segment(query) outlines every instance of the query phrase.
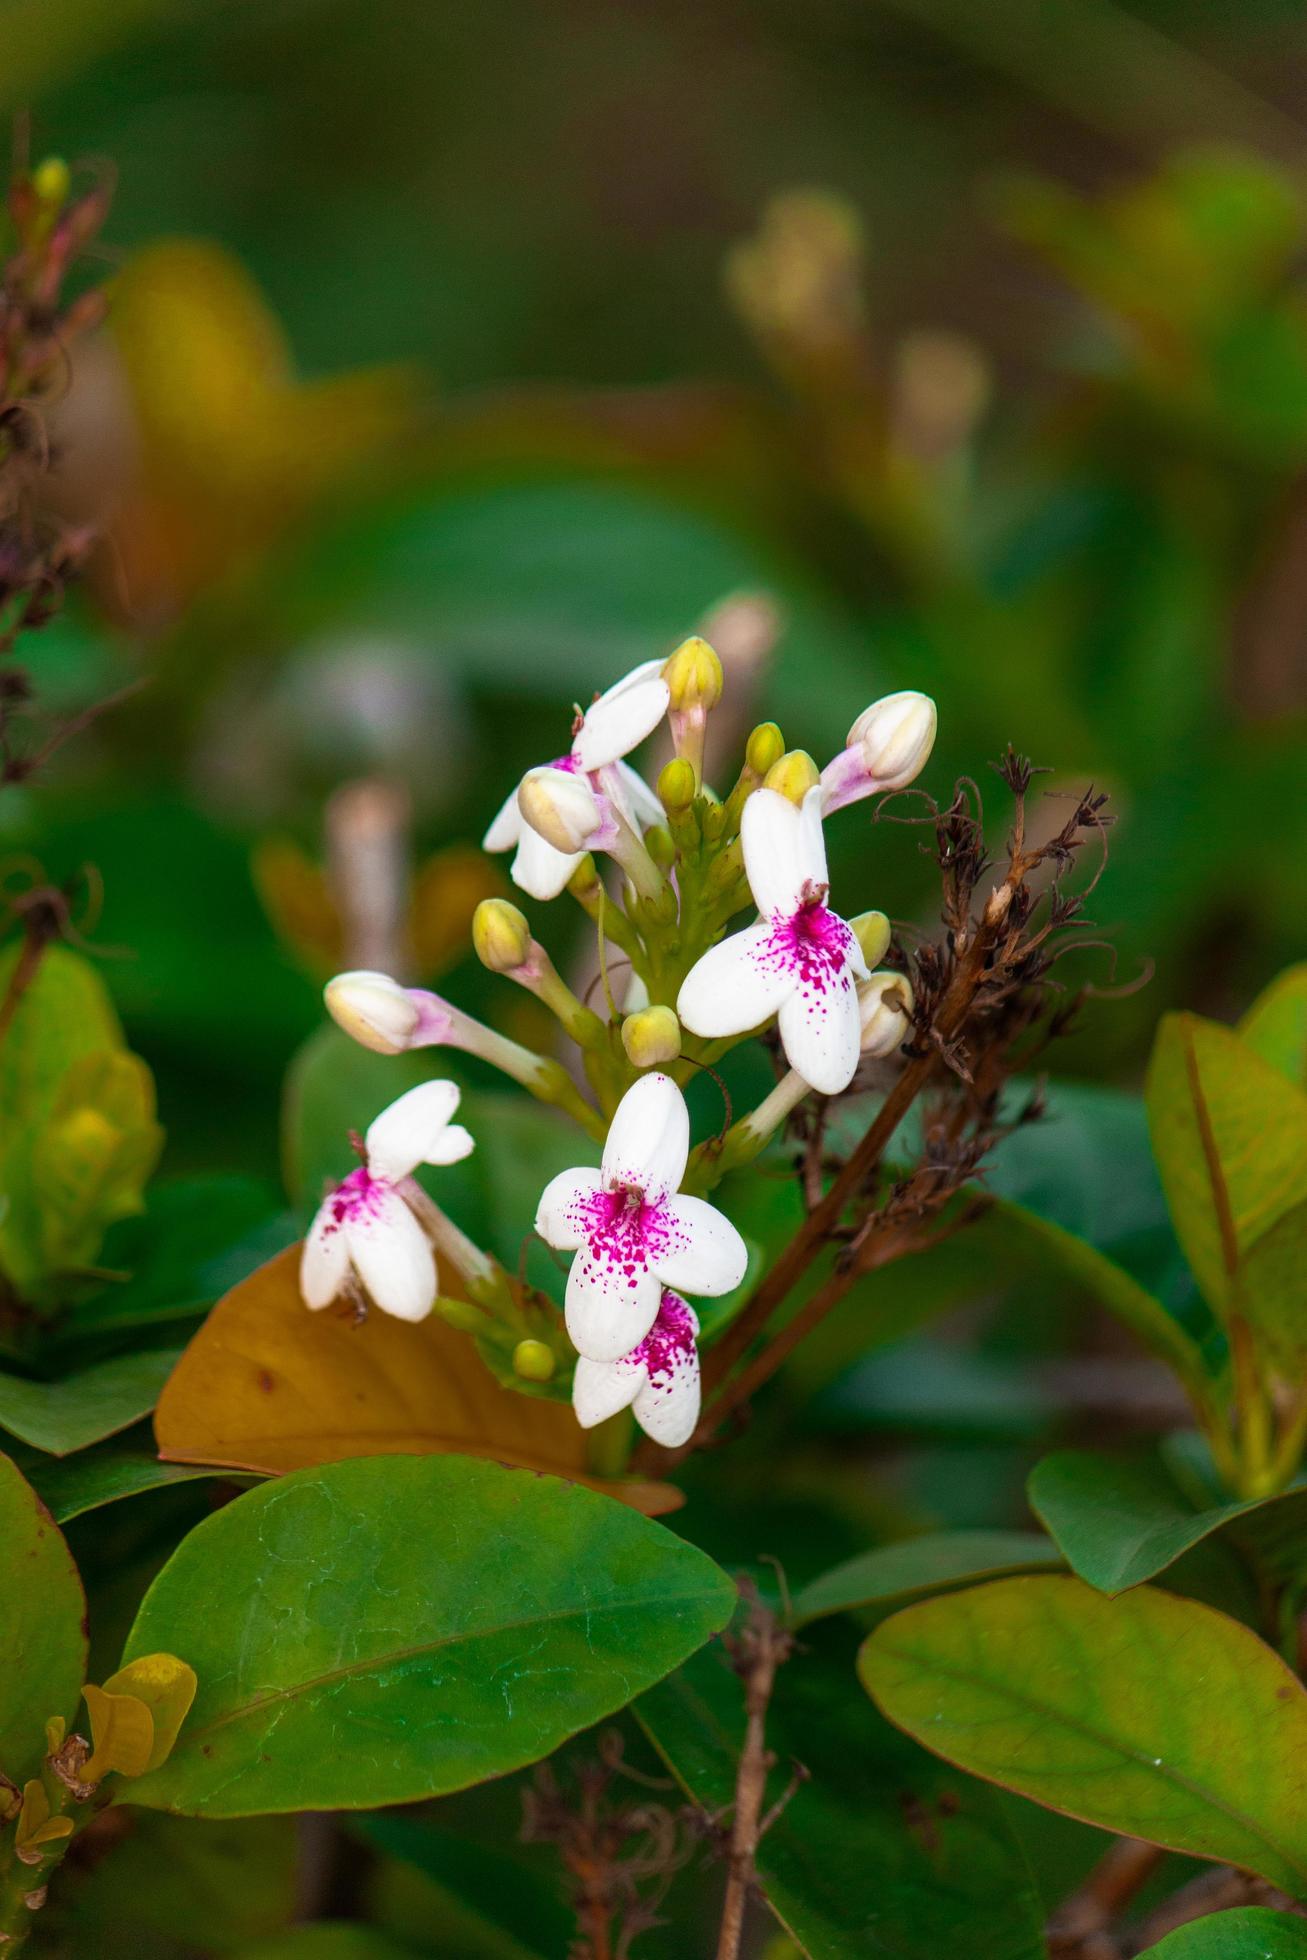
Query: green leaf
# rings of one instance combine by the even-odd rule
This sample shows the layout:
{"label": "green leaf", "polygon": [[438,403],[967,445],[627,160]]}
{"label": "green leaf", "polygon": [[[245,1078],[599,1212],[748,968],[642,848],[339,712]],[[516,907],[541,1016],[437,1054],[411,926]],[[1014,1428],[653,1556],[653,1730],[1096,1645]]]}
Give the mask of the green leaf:
{"label": "green leaf", "polygon": [[231,1175],[208,1175],[162,1182],[151,1189],[145,1213],[114,1226],[106,1237],[100,1263],[121,1276],[72,1309],[68,1318],[75,1333],[149,1325],[182,1317],[207,1308],[250,1270],[297,1237],[297,1225],[279,1206],[276,1190],[258,1179]]}
{"label": "green leaf", "polygon": [[975,1774],[1106,1829],[1252,1870],[1294,1895],[1307,1891],[1307,1815],[1302,1800],[1302,1764],[1307,1747],[1307,1692],[1276,1654],[1240,1623],[1194,1601],[1144,1587],[1110,1600],[1074,1578],[1038,1576],[999,1580],[960,1594],[911,1606],[882,1624],[863,1645],[858,1666],[864,1684],[885,1715],[940,1755]]}
{"label": "green leaf", "polygon": [[793,1602],[794,1622],[800,1626],[829,1614],[902,1602],[915,1596],[935,1594],[1002,1574],[1062,1566],[1063,1561],[1056,1546],[1039,1533],[968,1530],[932,1534],[874,1548],[842,1563],[805,1586]]}
{"label": "green leaf", "polygon": [[[1042,1918],[1028,1869],[990,1792],[952,1773],[889,1727],[851,1691],[849,1643],[832,1627],[782,1668],[768,1713],[767,1744],[783,1765],[799,1760],[811,1773],[759,1844],[757,1862],[766,1902],[808,1960],[934,1960],[953,1949],[995,1960],[1033,1960],[1043,1955]],[[742,1686],[716,1642],[634,1706],[635,1716],[689,1798],[712,1816],[729,1810],[743,1735]],[[770,1793],[784,1790],[787,1771],[779,1769]]]}
{"label": "green leaf", "polygon": [[[5,1114],[0,1142],[0,1188],[8,1202],[0,1209],[0,1266],[20,1291],[37,1283],[47,1271],[43,1249],[44,1213],[34,1162],[35,1144],[54,1113],[62,1084],[71,1067],[93,1056],[123,1052],[123,1035],[101,977],[89,962],[60,944],[47,945],[31,978],[24,986],[0,1047],[0,1108]],[[25,950],[21,942],[0,954],[0,1000],[5,999]]]}
{"label": "green leaf", "polygon": [[112,1855],[93,1861],[86,1876],[66,1886],[78,1951],[93,1952],[98,1960],[191,1960],[200,1941],[205,1954],[248,1952],[247,1942],[275,1939],[295,1914],[297,1903],[297,1840],[292,1820],[231,1820],[201,1824],[136,1810],[122,1813],[131,1828],[114,1844]]}
{"label": "green leaf", "polygon": [[373,1927],[355,1922],[321,1922],[291,1929],[281,1934],[240,1948],[237,1960],[414,1960],[419,1950]]}
{"label": "green leaf", "polygon": [[1187,1013],[1164,1018],[1150,1061],[1146,1097],[1155,1152],[1179,1238],[1207,1298],[1226,1323],[1241,1314],[1257,1329],[1265,1312],[1279,1310],[1250,1292],[1244,1270],[1250,1250],[1286,1213],[1307,1202],[1307,1096],[1227,1028]]}
{"label": "green leaf", "polygon": [[1244,1908],[1211,1914],[1173,1931],[1147,1950],[1152,1960],[1303,1960],[1307,1954],[1307,1923],[1301,1918],[1263,1908]]}
{"label": "green leaf", "polygon": [[44,1721],[53,1716],[73,1717],[86,1672],[85,1598],[78,1572],[64,1539],[40,1501],[8,1457],[0,1456],[0,1564],[7,1577],[0,1594],[0,1770],[17,1784],[34,1775],[45,1752]]}
{"label": "green leaf", "polygon": [[145,1186],[162,1150],[163,1133],[156,1121],[153,1078],[139,1057],[119,1051],[104,1051],[78,1058],[63,1075],[49,1115],[31,1140],[31,1181],[41,1226],[41,1254],[47,1270],[57,1273],[86,1266],[94,1259],[109,1224],[142,1210]]}
{"label": "green leaf", "polygon": [[1212,1534],[1246,1520],[1245,1536],[1253,1548],[1279,1540],[1292,1545],[1307,1528],[1307,1490],[1294,1490],[1266,1499],[1234,1503],[1195,1512],[1159,1464],[1102,1457],[1092,1452],[1062,1451],[1043,1458],[1032,1473],[1027,1488],[1031,1507],[1047,1527],[1073,1570],[1096,1589],[1112,1596],[1155,1577]]}
{"label": "green leaf", "polygon": [[731,1614],[736,1589],[710,1559],[626,1507],[578,1486],[465,1458],[385,1456],[297,1472],[245,1494],[206,1520],[183,1541],[146,1596],[128,1641],[126,1659],[158,1649],[178,1653],[200,1676],[198,1697],[169,1762],[131,1786],[131,1801],[211,1817],[300,1809],[370,1807],[455,1790],[540,1758],[577,1730],[616,1710],[691,1653]]}
{"label": "green leaf", "polygon": [[176,1348],[118,1356],[56,1382],[33,1382],[11,1375],[0,1375],[0,1428],[38,1449],[59,1457],[69,1455],[128,1427],[150,1411],[182,1351]]}
{"label": "green leaf", "polygon": [[[413,1867],[439,1894],[446,1922],[457,1912],[475,1929],[483,1946],[504,1959],[565,1952],[576,1923],[557,1882],[556,1854],[552,1846],[524,1845],[520,1840],[523,1779],[499,1779],[472,1792],[440,1800],[419,1810],[384,1811],[360,1816],[352,1827],[374,1848]],[[460,1943],[471,1945],[470,1931]]]}
{"label": "green leaf", "polygon": [[163,1462],[146,1451],[110,1443],[63,1458],[40,1455],[25,1467],[25,1474],[57,1522],[63,1523],[84,1513],[160,1487],[215,1476],[211,1468]]}
{"label": "green leaf", "polygon": [[1238,1025],[1239,1037],[1264,1060],[1301,1088],[1307,1088],[1307,961],[1281,973],[1258,998]]}
{"label": "green leaf", "polygon": [[1247,1315],[1272,1366],[1292,1381],[1300,1377],[1307,1354],[1307,1201],[1285,1212],[1249,1249],[1243,1265],[1243,1294],[1247,1304]]}

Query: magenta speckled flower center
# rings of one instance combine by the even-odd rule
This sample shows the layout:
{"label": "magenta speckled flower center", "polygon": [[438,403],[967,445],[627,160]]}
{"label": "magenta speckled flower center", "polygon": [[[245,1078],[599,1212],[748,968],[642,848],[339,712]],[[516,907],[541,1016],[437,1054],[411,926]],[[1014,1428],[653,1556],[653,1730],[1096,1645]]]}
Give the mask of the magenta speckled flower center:
{"label": "magenta speckled flower center", "polygon": [[673,1237],[673,1227],[664,1205],[646,1203],[643,1190],[625,1185],[592,1193],[578,1207],[578,1227],[584,1234],[590,1258],[600,1266],[606,1268],[611,1279],[635,1290],[643,1274],[667,1251]]}
{"label": "magenta speckled flower center", "polygon": [[379,1216],[391,1187],[385,1180],[373,1177],[365,1166],[360,1166],[345,1178],[328,1200],[329,1215],[324,1230],[335,1231],[351,1220],[358,1222]]}
{"label": "magenta speckled flower center", "polygon": [[796,985],[804,991],[824,992],[829,987],[843,984],[852,934],[845,922],[827,908],[820,897],[806,902],[793,914],[773,918],[769,933],[758,954],[760,962],[791,974]]}
{"label": "magenta speckled flower center", "polygon": [[657,1387],[666,1385],[677,1369],[692,1363],[695,1355],[695,1338],[693,1317],[686,1303],[672,1291],[663,1291],[658,1316],[650,1332],[629,1358],[646,1368],[650,1384]]}

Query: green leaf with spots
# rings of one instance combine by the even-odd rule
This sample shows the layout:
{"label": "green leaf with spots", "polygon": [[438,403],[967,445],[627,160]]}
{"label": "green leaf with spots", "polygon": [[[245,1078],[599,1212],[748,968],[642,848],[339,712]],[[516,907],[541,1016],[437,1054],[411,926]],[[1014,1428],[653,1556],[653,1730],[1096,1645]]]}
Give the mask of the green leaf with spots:
{"label": "green leaf with spots", "polygon": [[18,1784],[35,1774],[45,1750],[43,1725],[48,1717],[74,1715],[86,1671],[85,1599],[78,1572],[66,1543],[44,1506],[8,1457],[0,1456],[0,1565],[6,1575],[0,1601],[0,1771]]}
{"label": "green leaf with spots", "polygon": [[200,1678],[196,1702],[168,1763],[129,1786],[132,1802],[205,1816],[376,1806],[462,1788],[545,1756],[570,1735],[618,1709],[686,1658],[727,1620],[736,1588],[710,1559],[620,1503],[559,1480],[464,1458],[383,1456],[297,1472],[242,1495],[185,1538],[147,1594],[128,1640],[125,1658],[165,1649],[188,1661]]}
{"label": "green leaf with spots", "polygon": [[1142,1587],[1110,1600],[1075,1578],[1036,1576],[1001,1580],[900,1611],[869,1636],[858,1659],[861,1679],[883,1714],[948,1761],[1039,1802],[1112,1831],[1251,1870],[1295,1896],[1307,1892],[1307,1809],[1302,1766],[1307,1757],[1307,1691],[1278,1656],[1240,1623],[1192,1600]]}
{"label": "green leaf with spots", "polygon": [[1147,1950],[1152,1960],[1307,1960],[1307,1920],[1264,1908],[1246,1908],[1211,1914],[1173,1931]]}

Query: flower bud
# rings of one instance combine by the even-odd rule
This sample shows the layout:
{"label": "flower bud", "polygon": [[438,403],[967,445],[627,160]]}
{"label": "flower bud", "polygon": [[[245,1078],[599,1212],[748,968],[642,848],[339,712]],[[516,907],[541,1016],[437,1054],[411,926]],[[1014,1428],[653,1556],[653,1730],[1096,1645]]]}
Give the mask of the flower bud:
{"label": "flower bud", "polygon": [[668,1063],[678,1058],[681,1052],[681,1030],[679,1021],[673,1009],[665,1005],[655,1005],[630,1014],[623,1021],[621,1031],[623,1046],[628,1059],[634,1067],[643,1069]]}
{"label": "flower bud", "polygon": [[675,844],[670,831],[665,825],[658,824],[652,826],[644,833],[644,847],[659,869],[665,871],[670,868],[675,859]]}
{"label": "flower bud", "polygon": [[872,910],[857,916],[848,922],[857,939],[865,961],[869,970],[876,968],[887,950],[892,936],[892,930],[889,920],[883,912]]}
{"label": "flower bud", "polygon": [[785,754],[765,773],[764,786],[777,791],[796,805],[802,805],[805,795],[821,778],[813,758],[802,750],[794,750]]}
{"label": "flower bud", "polygon": [[886,1056],[902,1045],[911,1031],[913,999],[911,986],[903,975],[888,971],[879,971],[858,987],[859,1008],[862,1028],[861,1053],[870,1057]]}
{"label": "flower bud", "polygon": [[784,737],[776,722],[766,722],[755,727],[748,739],[746,750],[746,761],[748,769],[760,779],[765,779],[771,768],[780,761],[784,753]]}
{"label": "flower bud", "polygon": [[708,642],[699,636],[691,636],[675,651],[663,668],[663,677],[669,688],[670,710],[673,714],[693,711],[708,712],[721,700],[723,688],[723,671],[720,659]]}
{"label": "flower bud", "polygon": [[879,789],[900,789],[912,781],[922,769],[933,747],[937,726],[937,710],[931,697],[909,689],[887,696],[872,704],[858,718],[849,732],[847,747],[859,746],[864,767]]}
{"label": "flower bud", "polygon": [[396,1054],[408,1047],[421,1019],[420,1009],[408,992],[387,974],[371,971],[352,971],[337,975],[324,987],[324,1001],[331,1016],[344,1031],[363,1046],[382,1054]]}
{"label": "flower bud", "polygon": [[509,973],[522,966],[531,952],[532,938],[528,921],[519,908],[500,897],[482,900],[473,916],[472,935],[474,948],[480,962],[492,972]]}
{"label": "flower bud", "polygon": [[37,197],[43,205],[56,209],[62,207],[68,197],[71,181],[69,167],[62,157],[50,156],[38,165],[32,174],[32,185]]}
{"label": "flower bud", "polygon": [[665,764],[658,777],[657,789],[659,798],[667,814],[672,817],[682,814],[690,808],[697,790],[696,774],[692,763],[682,757],[676,757]]}
{"label": "flower bud", "polygon": [[551,1348],[542,1341],[528,1338],[518,1342],[513,1350],[512,1363],[514,1373],[523,1380],[540,1383],[548,1382],[554,1375],[556,1368],[556,1358]]}
{"label": "flower bud", "polygon": [[530,771],[522,781],[518,794],[519,809],[526,822],[557,850],[570,854],[586,849],[586,842],[600,826],[602,814],[598,800],[584,776],[549,767]]}
{"label": "flower bud", "polygon": [[435,1313],[452,1328],[462,1333],[483,1334],[488,1326],[486,1311],[469,1301],[446,1295],[440,1295],[435,1302]]}

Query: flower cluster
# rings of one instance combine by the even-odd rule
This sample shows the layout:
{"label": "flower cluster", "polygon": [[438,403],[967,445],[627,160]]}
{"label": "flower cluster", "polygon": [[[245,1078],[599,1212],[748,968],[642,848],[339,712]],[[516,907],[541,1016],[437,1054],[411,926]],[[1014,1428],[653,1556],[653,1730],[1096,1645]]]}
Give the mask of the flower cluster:
{"label": "flower cluster", "polygon": [[[431,993],[372,971],[340,974],[325,989],[331,1015],[354,1039],[383,1054],[441,1045],[479,1056],[576,1120],[602,1158],[552,1178],[539,1198],[534,1231],[554,1251],[571,1255],[562,1318],[466,1239],[412,1177],[419,1164],[450,1164],[473,1148],[469,1134],[451,1123],[459,1093],[451,1082],[430,1082],[402,1097],[368,1129],[360,1165],[322,1204],[303,1252],[302,1291],[310,1308],[344,1297],[414,1321],[436,1308],[463,1327],[471,1300],[530,1392],[560,1393],[570,1369],[572,1406],[586,1429],[629,1409],[650,1438],[676,1448],[692,1436],[699,1418],[698,1319],[690,1300],[728,1295],[742,1285],[750,1256],[738,1229],[704,1194],[757,1155],[808,1095],[837,1096],[851,1085],[863,1056],[890,1056],[912,1033],[913,996],[902,974],[877,965],[889,948],[890,924],[878,911],[845,918],[831,906],[823,818],[863,797],[906,786],[925,764],[935,737],[935,705],[914,691],[887,696],[858,716],[843,750],[823,770],[765,722],[748,739],[744,768],[722,797],[702,780],[708,719],[723,694],[722,664],[705,640],[691,638],[666,661],[644,663],[575,715],[568,749],[525,775],[486,833],[487,850],[512,851],[511,878],[530,897],[547,901],[567,890],[593,922],[606,1018],[571,991],[515,905],[485,900],[473,926],[481,963],[529,990],[551,1010],[579,1052],[580,1073],[512,1041]],[[788,1067],[764,1102],[694,1149],[683,1086],[739,1042],[773,1024]],[[626,759],[666,719],[674,752],[653,791]],[[460,1300],[442,1298],[435,1252],[458,1272]],[[609,972],[627,966],[619,1010]],[[595,856],[612,859],[617,877],[605,883]],[[533,1338],[517,1340],[530,1310]],[[730,929],[750,906],[755,922]]]}

